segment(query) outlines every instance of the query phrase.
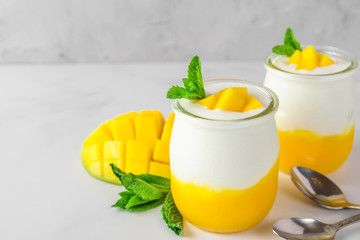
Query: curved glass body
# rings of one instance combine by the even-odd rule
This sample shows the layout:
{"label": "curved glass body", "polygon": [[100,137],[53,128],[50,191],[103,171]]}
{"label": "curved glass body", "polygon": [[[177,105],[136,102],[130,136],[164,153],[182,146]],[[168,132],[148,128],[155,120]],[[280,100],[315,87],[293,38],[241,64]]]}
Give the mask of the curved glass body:
{"label": "curved glass body", "polygon": [[181,100],[175,100],[172,106],[175,113],[175,117],[170,144],[171,187],[174,200],[180,212],[187,221],[200,228],[215,232],[233,232],[245,230],[259,223],[271,209],[276,196],[278,179],[278,163],[279,145],[274,116],[278,106],[277,96],[271,90],[256,84],[241,80],[221,79],[205,81],[205,88],[209,86],[216,87],[219,91],[228,87],[246,87],[263,98],[268,103],[264,110],[252,116],[237,120],[213,120],[204,118],[189,112],[182,107]]}
{"label": "curved glass body", "polygon": [[[332,47],[320,46],[315,48],[321,53],[325,53],[329,56],[342,62],[348,63],[345,68],[334,73],[312,74],[301,72],[296,73],[283,70],[276,66],[276,54],[272,54],[266,58],[265,62],[266,74],[264,85],[273,90],[279,98],[279,109],[275,117],[280,139],[280,169],[285,172],[289,172],[292,166],[302,166],[310,168],[322,173],[327,174],[336,170],[345,162],[351,150],[353,142],[355,124],[356,106],[356,100],[354,78],[354,74],[358,66],[357,59],[342,50]],[[327,68],[332,69],[330,64]]]}

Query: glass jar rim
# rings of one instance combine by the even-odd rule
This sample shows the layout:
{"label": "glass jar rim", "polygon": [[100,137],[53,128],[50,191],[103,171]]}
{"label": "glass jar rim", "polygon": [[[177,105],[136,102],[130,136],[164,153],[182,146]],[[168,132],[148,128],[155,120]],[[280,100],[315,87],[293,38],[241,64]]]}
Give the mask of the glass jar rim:
{"label": "glass jar rim", "polygon": [[213,82],[224,81],[231,82],[242,83],[254,86],[259,89],[267,95],[270,99],[270,101],[264,110],[256,114],[244,118],[227,120],[220,120],[202,117],[194,114],[188,111],[181,106],[179,99],[175,99],[172,103],[172,107],[175,112],[178,111],[184,114],[189,117],[200,120],[204,120],[208,122],[217,123],[233,123],[246,122],[257,119],[267,116],[272,113],[276,112],[279,106],[279,101],[277,95],[271,90],[265,86],[254,82],[245,80],[230,78],[219,78],[213,79],[204,80],[204,84]]}
{"label": "glass jar rim", "polygon": [[340,75],[354,71],[358,68],[358,61],[356,57],[345,51],[341,49],[335,47],[323,45],[314,45],[313,47],[317,50],[322,53],[324,53],[341,58],[350,62],[350,65],[346,68],[340,71],[331,73],[323,74],[305,74],[300,72],[298,73],[287,71],[276,66],[272,61],[273,58],[280,55],[274,53],[270,53],[265,59],[264,61],[266,69],[267,68],[269,68],[285,74],[287,74],[295,76],[300,76],[303,78],[321,78]]}

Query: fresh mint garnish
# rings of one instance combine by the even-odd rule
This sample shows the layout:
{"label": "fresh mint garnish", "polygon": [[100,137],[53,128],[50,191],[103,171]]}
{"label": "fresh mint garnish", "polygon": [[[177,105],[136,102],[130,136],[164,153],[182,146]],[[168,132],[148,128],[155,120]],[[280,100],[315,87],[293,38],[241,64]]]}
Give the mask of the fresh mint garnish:
{"label": "fresh mint garnish", "polygon": [[284,44],[282,45],[278,45],[274,47],[273,46],[272,52],[280,55],[284,55],[290,57],[296,50],[300,50],[301,51],[302,49],[299,43],[296,39],[292,29],[291,28],[287,28],[285,33],[284,40]]}
{"label": "fresh mint garnish", "polygon": [[143,211],[154,208],[164,203],[163,207],[161,210],[164,220],[170,229],[174,231],[178,235],[182,234],[183,224],[182,216],[177,209],[172,197],[170,189],[170,180],[162,177],[149,174],[145,174],[135,175],[131,173],[126,173],[119,169],[114,164],[110,164],[114,173],[119,179],[127,191],[119,192],[120,198],[113,206],[128,211],[137,211],[135,212]]}
{"label": "fresh mint garnish", "polygon": [[179,211],[178,210],[173,199],[171,191],[170,191],[166,197],[164,204],[161,210],[162,215],[164,220],[168,226],[175,234],[180,235],[182,234],[183,228],[183,218]]}
{"label": "fresh mint garnish", "polygon": [[201,64],[200,60],[198,56],[195,56],[191,61],[188,67],[188,78],[184,78],[183,81],[184,87],[177,86],[173,86],[168,90],[167,94],[167,98],[172,99],[178,99],[183,98],[191,100],[198,100],[202,99],[206,97],[201,71]]}

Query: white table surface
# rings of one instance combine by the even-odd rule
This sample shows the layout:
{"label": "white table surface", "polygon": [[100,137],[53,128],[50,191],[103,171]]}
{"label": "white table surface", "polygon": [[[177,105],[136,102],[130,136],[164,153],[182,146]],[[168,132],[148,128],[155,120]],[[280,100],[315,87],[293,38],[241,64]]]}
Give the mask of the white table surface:
{"label": "white table surface", "polygon": [[[280,173],[278,194],[273,208],[267,217],[257,226],[242,233],[221,235],[204,232],[186,223],[183,237],[179,238],[169,230],[163,221],[160,212],[160,207],[141,213],[125,212],[110,206],[118,200],[118,193],[124,189],[120,186],[106,183],[93,178],[83,169],[80,157],[81,145],[86,136],[102,122],[125,112],[146,109],[160,109],[166,117],[170,111],[170,101],[165,98],[167,89],[174,84],[180,84],[181,79],[186,76],[187,62],[175,63],[88,65],[4,65],[0,67],[0,239],[68,239],[155,239],[159,240],[180,239],[280,239],[272,231],[272,224],[278,219],[290,217],[311,217],[331,223],[359,212],[355,210],[330,211],[316,206],[295,188],[287,175]],[[227,77],[232,78],[240,78],[262,83],[265,73],[262,61],[234,62],[208,62],[202,61],[204,79]],[[350,201],[360,203],[360,132],[358,127],[356,131],[356,141],[352,152],[348,160],[342,168],[329,176],[333,180],[342,188]],[[360,239],[360,223],[340,231],[337,239]],[[357,91],[359,97],[359,78],[357,73]],[[357,126],[359,126],[360,113],[359,108]]]}

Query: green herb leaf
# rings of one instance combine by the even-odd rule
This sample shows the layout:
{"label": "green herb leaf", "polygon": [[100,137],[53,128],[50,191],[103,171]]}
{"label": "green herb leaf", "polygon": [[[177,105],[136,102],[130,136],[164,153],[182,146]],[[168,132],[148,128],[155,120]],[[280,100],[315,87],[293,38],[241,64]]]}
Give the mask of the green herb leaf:
{"label": "green herb leaf", "polygon": [[279,54],[280,55],[284,55],[290,57],[292,55],[295,50],[292,46],[288,45],[278,45],[276,46],[272,49],[273,53]]}
{"label": "green herb leaf", "polygon": [[184,78],[183,80],[184,86],[185,88],[177,86],[173,86],[168,90],[167,94],[167,98],[172,99],[176,99],[185,98],[191,100],[198,100],[202,99],[206,97],[201,71],[201,64],[200,60],[198,56],[195,56],[191,61],[188,67],[188,78]]}
{"label": "green herb leaf", "polygon": [[297,50],[302,50],[300,45],[298,41],[296,39],[292,29],[291,28],[287,28],[285,33],[284,40],[284,44],[282,45],[278,45],[274,47],[273,46],[272,52],[280,55],[284,55],[289,57]]}
{"label": "green herb leaf", "polygon": [[156,207],[160,205],[164,202],[164,197],[160,199],[150,201],[141,199],[139,196],[129,191],[125,191],[120,193],[121,199],[120,199],[111,207],[117,207],[127,211],[143,211]]}
{"label": "green herb leaf", "polygon": [[181,235],[183,230],[183,218],[179,211],[178,210],[173,199],[171,191],[170,191],[166,197],[164,204],[161,210],[162,215],[165,222],[172,231],[177,235]]}
{"label": "green herb leaf", "polygon": [[298,50],[302,50],[302,49],[299,43],[296,39],[292,29],[291,28],[287,28],[286,33],[285,31],[284,41],[284,45],[292,46],[295,50],[293,51]]}
{"label": "green herb leaf", "polygon": [[170,180],[167,178],[162,177],[150,174],[140,174],[142,175],[137,175],[137,177],[150,184],[157,188],[170,191]]}

